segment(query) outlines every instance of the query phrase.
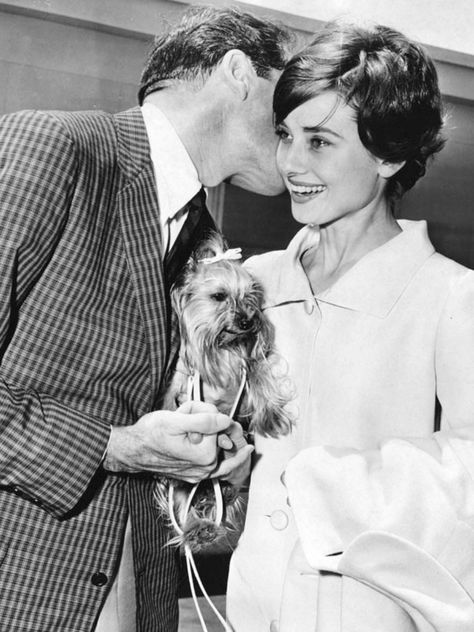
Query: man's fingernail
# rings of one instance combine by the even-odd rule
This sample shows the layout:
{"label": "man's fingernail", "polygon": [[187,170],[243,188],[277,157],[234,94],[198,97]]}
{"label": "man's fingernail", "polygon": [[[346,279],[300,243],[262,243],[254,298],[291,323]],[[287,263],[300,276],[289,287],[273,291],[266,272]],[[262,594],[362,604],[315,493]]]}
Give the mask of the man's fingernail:
{"label": "man's fingernail", "polygon": [[193,432],[189,432],[188,434],[188,438],[191,443],[195,444],[199,444],[202,440],[203,436],[201,433]]}

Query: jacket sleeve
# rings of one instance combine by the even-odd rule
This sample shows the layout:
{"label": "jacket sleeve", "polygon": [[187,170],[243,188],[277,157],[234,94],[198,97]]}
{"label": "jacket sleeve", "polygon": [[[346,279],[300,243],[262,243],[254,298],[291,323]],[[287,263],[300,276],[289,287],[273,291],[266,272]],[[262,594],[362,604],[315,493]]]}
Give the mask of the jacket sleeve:
{"label": "jacket sleeve", "polygon": [[285,482],[306,559],[312,568],[345,574],[369,585],[400,602],[411,615],[431,624],[435,630],[474,630],[474,292],[474,274],[468,271],[452,288],[439,322],[435,360],[438,397],[442,407],[442,430],[424,438],[396,438],[385,441],[377,449],[364,451],[329,447],[312,447],[301,452],[287,466]]}
{"label": "jacket sleeve", "polygon": [[[67,218],[70,201],[74,188],[76,164],[73,144],[55,115],[36,112],[22,112],[0,118],[0,360],[4,356],[14,334],[21,305],[44,270],[53,254]],[[0,365],[0,487],[33,501],[58,518],[72,509],[84,494],[101,461],[110,432],[109,426],[71,409],[43,393],[23,389],[17,384],[12,384]]]}

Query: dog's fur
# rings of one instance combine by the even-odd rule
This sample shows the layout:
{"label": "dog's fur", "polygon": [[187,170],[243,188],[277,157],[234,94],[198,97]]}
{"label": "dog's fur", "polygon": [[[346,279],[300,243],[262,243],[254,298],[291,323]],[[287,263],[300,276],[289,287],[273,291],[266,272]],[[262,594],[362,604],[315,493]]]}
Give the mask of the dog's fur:
{"label": "dog's fur", "polygon": [[[246,375],[246,383],[235,417],[251,435],[256,430],[262,435],[275,437],[291,430],[291,419],[285,407],[291,396],[287,380],[279,368],[279,361],[273,350],[273,329],[262,308],[264,290],[239,261],[223,259],[208,264],[202,260],[226,252],[226,245],[220,234],[214,233],[197,248],[172,292],[172,304],[178,318],[181,340],[179,359],[165,396],[164,407],[172,409],[187,399],[189,377],[198,372],[201,380],[202,399],[215,404],[221,412],[229,414],[237,396],[244,370]],[[172,541],[179,544],[188,543],[193,550],[198,550],[221,536],[234,520],[236,492],[229,484],[221,482],[226,510],[224,527],[216,530],[214,526],[215,507],[212,486],[205,482],[201,484],[188,516],[183,516],[184,506],[192,486],[181,481],[173,481],[177,518],[185,532],[185,536],[176,536]],[[156,496],[161,510],[168,514],[168,479],[161,478],[158,482]]]}

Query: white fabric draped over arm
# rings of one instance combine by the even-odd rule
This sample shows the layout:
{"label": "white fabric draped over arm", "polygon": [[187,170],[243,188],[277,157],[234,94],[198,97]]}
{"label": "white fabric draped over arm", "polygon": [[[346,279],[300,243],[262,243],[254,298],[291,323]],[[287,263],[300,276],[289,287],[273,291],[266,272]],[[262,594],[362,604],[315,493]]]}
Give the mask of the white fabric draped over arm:
{"label": "white fabric draped over arm", "polygon": [[380,450],[364,452],[334,448],[315,447],[304,450],[287,467],[285,479],[303,550],[310,566],[317,570],[328,570],[352,577],[370,585],[400,602],[413,617],[420,616],[432,624],[435,630],[465,632],[474,629],[474,491],[473,469],[474,457],[474,429],[470,427],[459,430],[457,438],[450,433],[436,433],[432,439],[407,440],[395,439],[384,444]]}

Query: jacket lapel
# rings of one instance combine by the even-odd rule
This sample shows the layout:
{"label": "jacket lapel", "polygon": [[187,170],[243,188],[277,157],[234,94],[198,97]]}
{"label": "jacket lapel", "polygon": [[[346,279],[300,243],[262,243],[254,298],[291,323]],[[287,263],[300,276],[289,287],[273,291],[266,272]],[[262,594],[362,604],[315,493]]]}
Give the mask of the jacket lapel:
{"label": "jacket lapel", "polygon": [[167,360],[168,348],[169,313],[168,299],[165,295],[162,259],[162,238],[159,217],[159,209],[153,167],[149,153],[149,144],[140,108],[135,108],[115,116],[118,144],[118,161],[124,180],[117,197],[118,211],[131,278],[135,291],[149,349],[151,382],[150,407],[154,404]]}

